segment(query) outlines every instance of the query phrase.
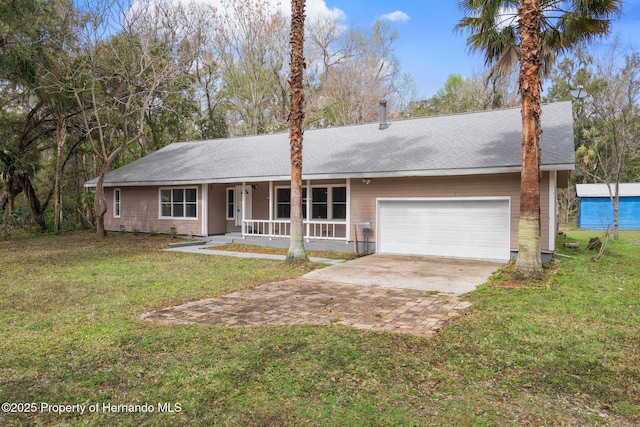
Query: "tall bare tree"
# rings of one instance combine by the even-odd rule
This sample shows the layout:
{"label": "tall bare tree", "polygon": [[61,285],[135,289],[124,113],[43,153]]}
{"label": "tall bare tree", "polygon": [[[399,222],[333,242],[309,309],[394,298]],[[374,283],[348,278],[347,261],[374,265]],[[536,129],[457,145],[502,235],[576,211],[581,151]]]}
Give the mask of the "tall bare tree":
{"label": "tall bare tree", "polygon": [[307,258],[304,247],[303,219],[302,210],[302,173],[303,123],[305,115],[304,106],[305,96],[303,88],[303,77],[305,65],[304,54],[304,40],[305,0],[292,0],[291,33],[290,90],[290,101],[291,105],[289,118],[290,132],[291,174],[290,246],[288,252],[286,262],[294,265],[306,262]]}
{"label": "tall bare tree", "polygon": [[124,0],[86,0],[86,10],[91,16],[91,22],[85,26],[84,41],[81,67],[83,71],[82,84],[77,87],[75,97],[80,109],[84,133],[100,163],[94,199],[96,218],[96,231],[99,236],[105,236],[104,217],[107,210],[104,187],[104,177],[124,150],[136,143],[140,143],[146,132],[145,116],[153,103],[160,103],[161,92],[169,89],[171,81],[183,75],[180,71],[190,64],[189,59],[175,54],[182,40],[178,31],[172,31],[162,20],[168,10],[158,8],[171,6],[167,4],[158,4],[151,0],[139,1],[134,8],[127,8],[128,2]]}
{"label": "tall bare tree", "polygon": [[620,183],[630,179],[637,179],[638,172],[631,170],[640,158],[640,53],[636,52],[625,56],[623,68],[619,67],[620,61],[619,54],[616,48],[610,52],[610,57],[597,66],[597,77],[607,82],[592,94],[592,118],[594,125],[589,132],[593,139],[593,146],[598,162],[598,179],[607,184],[613,211],[613,239],[619,239],[619,215]]}
{"label": "tall bare tree", "polygon": [[218,9],[214,11],[216,22],[216,31],[212,39],[212,54],[220,73],[218,97],[229,106],[227,113],[233,126],[230,130],[231,135],[245,135],[271,133],[284,130],[286,126],[286,96],[288,87],[286,81],[286,27],[286,18],[280,11],[274,10],[269,0],[222,0]]}
{"label": "tall bare tree", "polygon": [[394,52],[393,45],[399,34],[386,23],[379,21],[374,23],[370,30],[352,28],[341,33],[339,27],[329,25],[330,20],[312,22],[310,34],[311,70],[308,76],[314,83],[309,92],[309,118],[314,126],[319,127],[354,124],[359,124],[374,121],[378,118],[378,106],[381,99],[388,100],[391,108],[397,111],[406,107],[415,96],[415,84],[411,76],[401,72],[400,64]]}

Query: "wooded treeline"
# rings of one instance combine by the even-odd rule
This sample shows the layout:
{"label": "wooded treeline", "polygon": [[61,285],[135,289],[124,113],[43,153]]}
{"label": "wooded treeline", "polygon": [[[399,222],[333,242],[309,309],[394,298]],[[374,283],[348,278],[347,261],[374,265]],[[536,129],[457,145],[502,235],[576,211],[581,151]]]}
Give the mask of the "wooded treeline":
{"label": "wooded treeline", "polygon": [[575,193],[575,183],[608,183],[612,189],[611,200],[615,212],[619,203],[615,184],[627,182],[640,182],[640,52],[624,49],[615,40],[607,50],[594,54],[584,45],[559,62],[553,73],[547,100],[551,102],[574,100],[574,131],[576,155],[576,168],[572,175],[569,189],[560,192],[560,220],[564,222],[575,222],[578,205]]}
{"label": "wooded treeline", "polygon": [[[206,4],[151,0],[82,0],[11,0],[0,4],[0,205],[4,223],[22,228],[31,224],[41,230],[95,226],[100,230],[100,212],[106,209],[99,194],[91,195],[83,188],[83,183],[173,142],[286,131],[289,108],[288,89],[289,19],[264,0],[224,0],[217,9]],[[305,84],[307,115],[306,128],[362,123],[377,120],[378,100],[387,99],[396,111],[405,111],[415,91],[411,77],[403,73],[392,49],[397,33],[381,21],[368,28],[349,28],[331,17],[320,17],[307,22]]]}
{"label": "wooded treeline", "polygon": [[[289,18],[271,7],[268,0],[224,0],[218,9],[202,4],[154,0],[98,0],[7,0],[0,4],[0,198],[1,223],[13,227],[56,231],[101,225],[94,214],[104,209],[100,195],[85,190],[83,183],[173,142],[286,131],[289,108]],[[467,78],[454,74],[432,98],[419,100],[412,77],[404,73],[393,49],[398,34],[385,22],[377,22],[370,28],[346,27],[342,21],[326,17],[311,17],[306,21],[304,87],[306,102],[305,129],[371,122],[378,120],[378,101],[385,98],[396,118],[453,113],[520,105],[514,76],[489,74]],[[545,97],[547,101],[571,100],[570,90],[582,85],[589,95],[575,103],[577,168],[574,179],[581,182],[628,181],[639,179],[639,84],[640,60],[637,53],[613,49],[597,58],[584,46],[557,63]],[[573,202],[566,202],[566,211],[571,212]]]}

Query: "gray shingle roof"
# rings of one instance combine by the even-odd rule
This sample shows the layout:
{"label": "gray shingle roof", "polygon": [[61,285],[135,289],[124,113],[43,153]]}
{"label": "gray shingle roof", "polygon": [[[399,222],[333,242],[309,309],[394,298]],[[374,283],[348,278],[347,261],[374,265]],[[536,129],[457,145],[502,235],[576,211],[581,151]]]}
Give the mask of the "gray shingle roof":
{"label": "gray shingle roof", "polygon": [[[427,176],[489,173],[519,171],[521,162],[521,121],[520,108],[513,108],[472,113],[395,121],[385,130],[378,130],[378,123],[312,130],[304,132],[303,153],[303,179],[376,177],[389,176]],[[288,133],[190,142],[174,143],[136,161],[108,173],[105,180],[105,186],[148,185],[163,185],[272,180],[287,180],[290,176],[289,143]],[[570,102],[543,105],[541,146],[542,150],[542,169],[547,170],[573,170],[574,161],[572,107]],[[86,184],[94,187],[95,179]]]}

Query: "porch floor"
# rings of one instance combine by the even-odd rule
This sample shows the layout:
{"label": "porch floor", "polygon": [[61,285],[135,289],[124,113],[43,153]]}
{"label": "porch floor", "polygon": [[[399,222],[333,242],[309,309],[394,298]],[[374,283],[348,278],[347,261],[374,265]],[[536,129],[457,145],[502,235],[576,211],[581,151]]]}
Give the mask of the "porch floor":
{"label": "porch floor", "polygon": [[[285,248],[289,247],[290,238],[279,238],[253,237],[247,236],[243,238],[240,232],[232,232],[224,235],[217,235],[207,236],[204,240],[207,245],[220,245],[233,243],[254,245],[270,247]],[[304,249],[311,250],[329,251],[350,253],[354,253],[354,243],[352,242],[323,240],[304,241]],[[370,247],[373,248],[373,243]],[[359,242],[360,246],[363,244]]]}

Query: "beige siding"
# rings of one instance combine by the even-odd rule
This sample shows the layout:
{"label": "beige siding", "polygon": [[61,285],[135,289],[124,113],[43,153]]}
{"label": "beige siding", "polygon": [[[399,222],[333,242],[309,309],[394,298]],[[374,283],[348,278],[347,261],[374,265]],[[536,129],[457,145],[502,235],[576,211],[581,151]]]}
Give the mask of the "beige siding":
{"label": "beige siding", "polygon": [[226,185],[217,184],[209,185],[208,204],[208,235],[223,234],[227,232],[226,225]]}
{"label": "beige siding", "polygon": [[269,184],[266,182],[262,183],[257,183],[257,188],[252,189],[252,219],[269,219]]}
{"label": "beige siding", "polygon": [[202,234],[201,220],[202,216],[202,191],[201,186],[197,186],[198,190],[198,198],[197,219],[160,219],[159,204],[159,187],[120,187],[121,195],[121,218],[115,218],[113,214],[113,194],[114,188],[105,188],[108,209],[105,215],[105,229],[111,231],[118,231],[122,229],[129,232],[135,231],[146,232],[170,233],[171,228],[175,227],[178,234],[190,235],[198,235]]}
{"label": "beige siding", "polygon": [[[360,222],[371,221],[373,229],[370,239],[375,240],[376,214],[376,198],[383,198],[402,197],[406,198],[417,197],[494,197],[507,196],[511,198],[511,249],[517,251],[520,180],[520,174],[513,174],[437,177],[391,178],[372,178],[369,184],[365,184],[362,179],[353,179],[351,187],[351,223],[356,224]],[[549,199],[548,192],[548,174],[545,173],[541,188],[541,207],[542,229],[541,248],[545,251],[549,249],[548,220]]]}
{"label": "beige siding", "polygon": [[[376,199],[398,197],[502,197],[507,196],[511,198],[511,250],[517,250],[520,178],[518,173],[511,174],[439,177],[390,178],[372,178],[369,184],[365,184],[362,179],[351,179],[350,217],[351,234],[355,225],[360,222],[371,221],[373,229],[370,239],[375,240],[376,214]],[[202,186],[198,186],[198,216],[197,220],[185,219],[159,219],[159,187],[121,187],[121,218],[113,218],[113,188],[105,188],[108,208],[105,218],[106,230],[117,231],[123,227],[127,231],[132,231],[169,233],[171,227],[175,227],[179,234],[201,235],[202,231]],[[235,225],[235,220],[226,220],[226,190],[239,184],[208,184],[207,196],[208,200],[207,210],[208,234],[217,234],[240,230]],[[549,174],[544,172],[541,184],[541,247],[543,251],[549,251]],[[253,191],[252,202],[253,219],[269,219],[269,182],[259,182]],[[345,184],[345,180],[311,181],[312,186]],[[290,181],[275,182],[273,187],[290,186]]]}

